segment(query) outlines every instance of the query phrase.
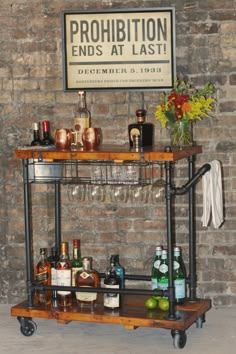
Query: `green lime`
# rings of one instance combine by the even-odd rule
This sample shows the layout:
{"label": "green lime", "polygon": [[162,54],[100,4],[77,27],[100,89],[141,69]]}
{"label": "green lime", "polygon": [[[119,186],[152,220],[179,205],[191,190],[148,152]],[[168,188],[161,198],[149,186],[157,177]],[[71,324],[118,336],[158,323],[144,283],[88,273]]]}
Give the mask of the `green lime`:
{"label": "green lime", "polygon": [[148,298],[145,302],[145,307],[148,309],[153,309],[157,308],[158,304],[158,301],[152,297]]}
{"label": "green lime", "polygon": [[169,300],[165,298],[161,298],[158,303],[160,310],[165,311],[167,311],[169,308]]}

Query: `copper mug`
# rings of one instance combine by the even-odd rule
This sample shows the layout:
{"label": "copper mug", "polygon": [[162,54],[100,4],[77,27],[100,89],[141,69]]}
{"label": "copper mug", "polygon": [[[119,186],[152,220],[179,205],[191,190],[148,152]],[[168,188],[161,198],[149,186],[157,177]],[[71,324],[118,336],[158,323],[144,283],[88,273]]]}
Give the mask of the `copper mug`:
{"label": "copper mug", "polygon": [[57,149],[61,150],[65,150],[70,149],[70,148],[72,141],[72,133],[70,129],[65,129],[65,128],[63,129],[56,129],[54,133],[55,145]]}
{"label": "copper mug", "polygon": [[102,135],[101,128],[85,128],[82,134],[82,139],[84,147],[87,150],[95,150],[98,148],[102,141]]}

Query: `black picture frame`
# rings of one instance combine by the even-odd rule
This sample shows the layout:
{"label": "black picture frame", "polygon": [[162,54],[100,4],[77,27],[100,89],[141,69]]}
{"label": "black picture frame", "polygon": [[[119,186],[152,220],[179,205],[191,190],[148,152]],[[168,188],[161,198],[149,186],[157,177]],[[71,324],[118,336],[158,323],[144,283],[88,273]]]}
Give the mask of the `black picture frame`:
{"label": "black picture frame", "polygon": [[64,91],[128,90],[167,90],[173,88],[176,70],[175,49],[175,8],[146,8],[142,9],[133,9],[90,11],[62,11],[62,40],[63,62],[63,85]]}

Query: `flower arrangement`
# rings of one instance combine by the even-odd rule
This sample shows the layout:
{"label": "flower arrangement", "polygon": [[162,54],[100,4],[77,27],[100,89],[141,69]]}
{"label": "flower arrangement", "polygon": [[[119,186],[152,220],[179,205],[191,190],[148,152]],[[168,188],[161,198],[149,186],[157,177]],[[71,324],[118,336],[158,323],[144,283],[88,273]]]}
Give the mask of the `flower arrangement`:
{"label": "flower arrangement", "polygon": [[162,127],[166,128],[170,127],[177,134],[180,126],[185,130],[185,134],[182,130],[182,140],[186,137],[185,141],[182,141],[178,135],[172,145],[189,145],[191,141],[190,133],[187,134],[187,129],[189,132],[192,123],[199,120],[203,120],[204,118],[209,117],[213,109],[213,105],[217,100],[212,96],[216,90],[212,83],[208,82],[202,87],[204,88],[198,90],[192,87],[190,83],[183,80],[175,79],[174,88],[169,92],[162,92],[160,96],[160,103],[157,107],[155,114],[157,120],[159,120]]}

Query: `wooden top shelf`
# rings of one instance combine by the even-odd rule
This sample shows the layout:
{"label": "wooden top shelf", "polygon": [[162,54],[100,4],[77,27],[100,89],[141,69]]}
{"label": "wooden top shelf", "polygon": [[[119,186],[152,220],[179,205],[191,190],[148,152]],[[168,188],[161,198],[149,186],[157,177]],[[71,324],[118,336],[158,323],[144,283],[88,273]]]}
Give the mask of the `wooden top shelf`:
{"label": "wooden top shelf", "polygon": [[139,151],[135,151],[135,149],[131,149],[128,145],[102,145],[96,150],[89,151],[82,148],[74,150],[59,150],[54,147],[19,147],[15,152],[15,157],[19,159],[26,159],[39,158],[43,160],[83,160],[120,161],[136,161],[140,160],[151,161],[176,161],[202,152],[202,146],[193,146],[180,149],[174,149],[170,152],[165,152],[165,147],[157,146],[150,148],[144,148]]}

